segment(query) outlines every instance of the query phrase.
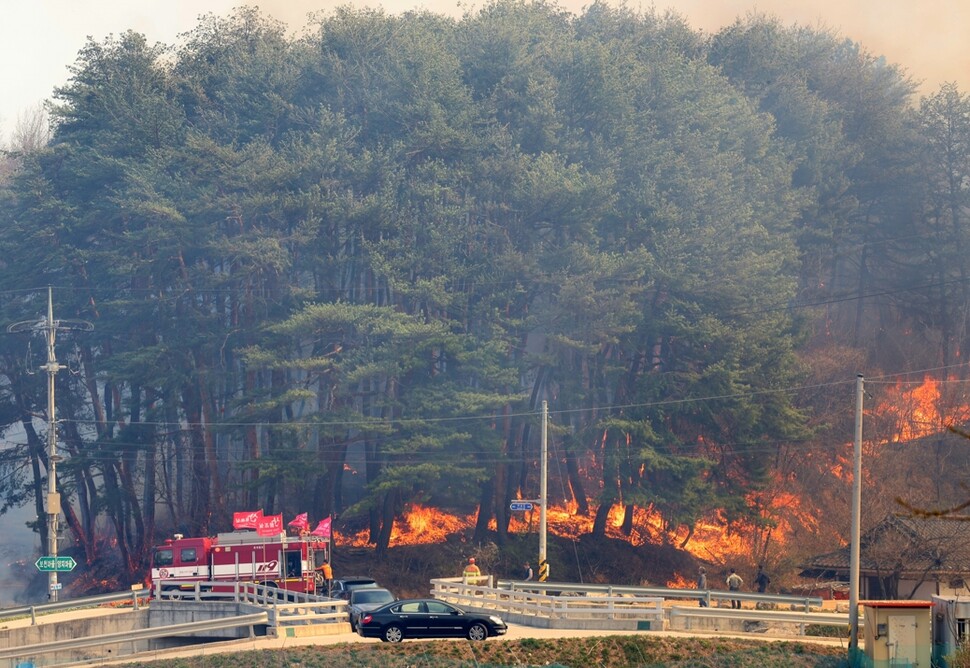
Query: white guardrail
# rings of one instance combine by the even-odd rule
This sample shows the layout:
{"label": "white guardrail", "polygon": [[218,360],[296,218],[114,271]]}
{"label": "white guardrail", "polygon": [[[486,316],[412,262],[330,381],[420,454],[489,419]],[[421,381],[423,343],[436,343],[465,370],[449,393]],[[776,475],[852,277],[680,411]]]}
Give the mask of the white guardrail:
{"label": "white guardrail", "polygon": [[[153,594],[155,600],[185,602],[189,607],[194,602],[210,601],[239,603],[259,607],[262,611],[232,615],[225,617],[60,640],[0,649],[0,665],[18,665],[22,658],[48,655],[94,647],[134,645],[140,641],[243,627],[249,627],[249,636],[254,638],[254,627],[260,625],[278,627],[324,623],[348,622],[347,601],[247,583],[201,582],[190,589],[157,591],[147,589],[66,600],[54,603],[0,609],[0,619],[30,616],[33,625],[37,625],[37,616],[73,609],[95,608],[108,603],[131,600],[134,612],[140,609],[139,600]],[[61,665],[56,658],[45,661],[45,665]]]}
{"label": "white guardrail", "polygon": [[[195,633],[262,624],[267,622],[269,615],[265,612],[211,620],[197,621],[152,628],[132,630],[64,640],[53,641],[18,647],[0,649],[0,660],[33,657],[57,652],[78,650],[89,647],[99,647],[137,642],[142,640],[159,638],[188,633]],[[47,665],[58,665],[56,661]]]}
{"label": "white guardrail", "polygon": [[[482,584],[467,584],[463,578],[432,579],[432,595],[436,598],[468,607],[486,608],[499,614],[503,613],[563,620],[644,620],[662,622],[664,616],[663,599],[655,596],[643,596],[631,594],[602,594],[587,592],[583,595],[566,596],[539,591],[535,588],[519,589],[493,585],[493,581],[489,575]],[[550,585],[546,588],[549,592],[562,590],[558,585]]]}
{"label": "white guardrail", "polygon": [[818,597],[792,596],[720,590],[705,590],[624,585],[605,585],[499,580],[496,586],[517,591],[556,592],[560,595],[564,592],[580,594],[591,593],[610,595],[656,596],[668,600],[694,600],[705,601],[710,608],[712,602],[735,600],[756,604],[770,604],[787,607],[793,610],[800,608],[806,612],[822,607],[822,599]]}
{"label": "white guardrail", "polygon": [[[848,613],[821,612],[822,599],[818,597],[793,596],[725,591],[566,583],[494,580],[492,576],[484,576],[472,581],[466,578],[445,578],[432,580],[432,596],[460,605],[493,611],[500,614],[573,622],[582,627],[587,620],[644,620],[652,622],[649,629],[665,628],[665,617],[668,623],[681,617],[687,629],[691,628],[690,619],[696,619],[700,630],[717,628],[719,622],[760,622],[791,625],[797,634],[804,635],[808,625],[849,626]],[[739,599],[753,606],[743,609],[714,606],[710,603]],[[707,606],[664,606],[675,600],[696,600],[706,602]]]}
{"label": "white guardrail", "polygon": [[156,600],[197,601],[229,601],[259,606],[267,611],[270,627],[281,627],[321,622],[349,622],[347,601],[251,583],[233,582],[195,582],[192,589],[181,589],[167,588],[164,581],[159,581],[153,591]]}
{"label": "white guardrail", "polygon": [[145,598],[150,594],[150,590],[146,588],[140,588],[129,591],[64,600],[57,602],[7,608],[0,608],[0,620],[26,616],[30,615],[32,625],[37,625],[37,614],[46,614],[76,608],[96,607],[108,603],[127,601],[132,601],[132,609],[139,610],[139,599]]}
{"label": "white guardrail", "polygon": [[[738,620],[748,622],[766,622],[792,624],[801,627],[812,624],[819,625],[842,626],[848,626],[850,621],[849,613],[835,613],[792,611],[765,609],[741,609],[719,608],[687,607],[674,606],[667,609],[670,618],[681,617],[688,619],[687,630],[691,629],[689,619],[724,620]],[[863,619],[860,615],[859,626],[863,626]],[[804,634],[805,628],[800,628],[800,634]]]}

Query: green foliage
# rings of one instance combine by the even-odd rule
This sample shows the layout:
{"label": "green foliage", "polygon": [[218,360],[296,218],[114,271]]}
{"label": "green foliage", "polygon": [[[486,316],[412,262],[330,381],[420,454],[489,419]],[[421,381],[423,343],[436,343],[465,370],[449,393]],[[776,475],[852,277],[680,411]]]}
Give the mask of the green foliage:
{"label": "green foliage", "polygon": [[[64,413],[71,421],[66,501],[84,506],[74,527],[92,545],[98,513],[109,512],[122,542],[132,542],[132,568],[143,565],[157,511],[198,531],[227,526],[233,509],[264,507],[365,521],[379,545],[406,504],[418,501],[480,509],[479,540],[493,518],[501,541],[509,497],[534,495],[538,446],[535,410],[543,398],[552,402],[554,438],[566,445],[568,487],[582,507],[590,500],[653,507],[671,532],[713,515],[770,525],[753,493],[766,489],[787,446],[807,437],[808,410],[787,391],[802,378],[796,346],[809,338],[788,308],[833,277],[848,284],[840,252],[863,240],[881,240],[882,277],[896,281],[932,265],[941,284],[963,274],[958,244],[938,263],[933,242],[914,249],[896,240],[909,220],[920,218],[936,240],[964,242],[965,188],[945,189],[949,173],[938,159],[918,186],[911,184],[917,158],[945,154],[941,128],[948,119],[965,121],[967,101],[954,88],[926,102],[916,118],[905,112],[911,85],[896,70],[833,36],[754,16],[704,40],[677,17],[596,4],[577,17],[545,2],[501,0],[456,21],[421,11],[398,15],[342,8],[319,18],[314,31],[297,40],[253,8],[203,18],[178,48],[151,45],[134,32],[84,46],[52,112],[57,128],[51,147],[26,157],[0,191],[0,278],[14,290],[0,306],[11,322],[36,316],[38,301],[26,291],[54,283],[58,312],[95,321],[96,331],[79,342],[81,376],[64,387]],[[42,385],[24,378],[21,343],[0,348],[9,387],[0,414],[6,429],[43,408]],[[943,331],[953,354],[959,346],[950,324],[968,301],[954,288],[921,313],[915,298],[898,310]],[[41,467],[17,481],[4,503],[39,497]],[[859,279],[879,276],[867,255]],[[596,462],[583,477],[578,460]]]}

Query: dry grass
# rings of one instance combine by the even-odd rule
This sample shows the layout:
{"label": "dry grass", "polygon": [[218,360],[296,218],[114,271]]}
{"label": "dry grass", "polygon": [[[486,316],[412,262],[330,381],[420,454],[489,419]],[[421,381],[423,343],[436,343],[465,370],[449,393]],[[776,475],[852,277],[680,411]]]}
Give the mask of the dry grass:
{"label": "dry grass", "polygon": [[847,665],[844,649],[803,642],[769,642],[711,638],[689,639],[638,635],[548,640],[490,640],[483,643],[473,643],[463,640],[402,643],[398,645],[374,644],[311,646],[287,649],[220,654],[124,665],[157,668],[499,668],[557,667],[562,668],[766,668],[838,668]]}

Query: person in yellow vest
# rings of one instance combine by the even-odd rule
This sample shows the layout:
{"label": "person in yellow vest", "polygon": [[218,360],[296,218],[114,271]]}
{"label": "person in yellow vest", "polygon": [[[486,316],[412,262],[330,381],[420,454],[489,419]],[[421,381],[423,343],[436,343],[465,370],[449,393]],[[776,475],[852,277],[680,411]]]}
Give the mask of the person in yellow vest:
{"label": "person in yellow vest", "polygon": [[317,569],[315,578],[317,587],[321,594],[325,591],[327,596],[330,597],[332,592],[332,584],[333,574],[332,567],[329,560],[325,560]]}
{"label": "person in yellow vest", "polygon": [[475,562],[475,557],[468,558],[467,564],[464,568],[462,575],[465,583],[468,584],[480,584],[482,581],[481,571]]}

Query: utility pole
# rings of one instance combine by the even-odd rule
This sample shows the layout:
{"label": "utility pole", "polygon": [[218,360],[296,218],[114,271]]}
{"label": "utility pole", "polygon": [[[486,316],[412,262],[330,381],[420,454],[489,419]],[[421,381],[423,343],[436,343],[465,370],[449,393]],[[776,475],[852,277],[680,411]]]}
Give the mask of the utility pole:
{"label": "utility pole", "polygon": [[547,517],[548,447],[547,443],[548,429],[548,402],[543,399],[542,404],[541,446],[540,483],[539,559],[538,581],[547,581],[549,574],[549,566],[547,560]]}
{"label": "utility pole", "polygon": [[859,636],[858,613],[859,589],[861,504],[861,464],[864,379],[863,374],[858,374],[856,382],[856,397],[853,476],[851,514],[850,567],[850,588],[849,616],[850,626],[849,655],[850,665],[855,666],[859,665]]}
{"label": "utility pole", "polygon": [[28,321],[16,323],[8,327],[8,332],[35,331],[45,335],[47,346],[47,363],[39,368],[48,373],[47,394],[47,439],[48,443],[47,456],[48,482],[47,505],[48,554],[51,566],[48,574],[49,580],[49,597],[52,602],[57,602],[60,586],[58,582],[58,537],[58,521],[61,510],[61,503],[56,484],[56,464],[62,459],[57,453],[57,439],[55,399],[55,378],[58,371],[67,367],[57,362],[55,352],[56,333],[60,330],[76,330],[89,331],[93,329],[93,324],[79,320],[55,320],[53,315],[52,288],[48,287],[47,317],[40,321]]}

